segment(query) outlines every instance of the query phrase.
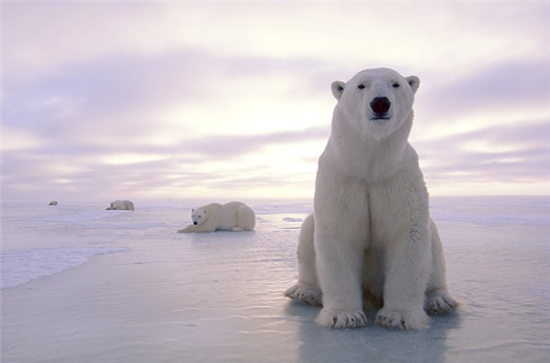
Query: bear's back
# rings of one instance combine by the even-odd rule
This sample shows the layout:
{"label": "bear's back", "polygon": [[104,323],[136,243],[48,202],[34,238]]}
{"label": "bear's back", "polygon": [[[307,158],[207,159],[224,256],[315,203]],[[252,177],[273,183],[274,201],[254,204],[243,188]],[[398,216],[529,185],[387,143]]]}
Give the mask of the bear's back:
{"label": "bear's back", "polygon": [[238,201],[233,201],[227,203],[222,206],[224,209],[235,210],[236,210],[242,206],[247,206],[243,203]]}

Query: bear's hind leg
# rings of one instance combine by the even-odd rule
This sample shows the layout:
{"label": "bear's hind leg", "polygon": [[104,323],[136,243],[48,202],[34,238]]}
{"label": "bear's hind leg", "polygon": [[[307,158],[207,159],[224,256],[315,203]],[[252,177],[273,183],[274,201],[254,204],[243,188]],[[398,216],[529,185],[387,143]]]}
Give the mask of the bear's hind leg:
{"label": "bear's hind leg", "polygon": [[231,229],[233,231],[253,231],[255,227],[256,219],[254,211],[250,207],[243,205],[238,208],[237,213],[237,226]]}
{"label": "bear's hind leg", "polygon": [[431,315],[449,313],[457,307],[457,303],[447,290],[445,261],[441,241],[435,224],[432,220],[430,223],[431,232],[432,254],[432,268],[424,302],[424,310]]}
{"label": "bear's hind leg", "polygon": [[322,294],[318,284],[315,260],[315,253],[313,240],[314,226],[314,218],[311,213],[304,221],[301,228],[297,252],[299,269],[298,278],[298,283],[285,291],[285,296],[299,301],[307,305],[322,306]]}

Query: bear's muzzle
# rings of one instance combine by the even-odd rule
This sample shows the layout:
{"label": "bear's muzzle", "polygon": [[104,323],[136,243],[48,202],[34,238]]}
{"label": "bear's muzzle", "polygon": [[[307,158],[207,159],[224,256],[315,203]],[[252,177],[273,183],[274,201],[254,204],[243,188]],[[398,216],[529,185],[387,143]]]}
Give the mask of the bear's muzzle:
{"label": "bear's muzzle", "polygon": [[374,119],[383,119],[388,117],[386,115],[389,110],[391,106],[391,104],[390,100],[386,97],[376,97],[371,101],[370,106],[374,114]]}

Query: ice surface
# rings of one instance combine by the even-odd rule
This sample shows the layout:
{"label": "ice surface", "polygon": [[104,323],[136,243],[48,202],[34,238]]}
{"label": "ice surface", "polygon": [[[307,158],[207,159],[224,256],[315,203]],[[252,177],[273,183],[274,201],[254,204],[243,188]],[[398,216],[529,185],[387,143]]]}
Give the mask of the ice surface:
{"label": "ice surface", "polygon": [[548,197],[519,198],[432,198],[432,211],[444,243],[450,289],[463,305],[456,314],[431,317],[431,328],[423,331],[390,331],[371,325],[363,329],[335,331],[319,327],[314,321],[319,309],[292,302],[281,295],[298,277],[295,252],[300,223],[311,210],[309,203],[253,205],[257,213],[256,231],[197,234],[179,234],[175,231],[189,223],[189,204],[136,206],[136,211],[104,211],[105,206],[67,205],[50,206],[21,204],[4,204],[2,210],[2,363],[167,362],[548,362],[550,357],[550,201]]}
{"label": "ice surface", "polygon": [[39,278],[49,276],[86,263],[92,256],[110,253],[125,251],[125,248],[81,248],[60,247],[56,248],[29,249],[12,251],[8,251],[0,255],[0,264],[2,272],[0,288],[5,288],[18,286]]}

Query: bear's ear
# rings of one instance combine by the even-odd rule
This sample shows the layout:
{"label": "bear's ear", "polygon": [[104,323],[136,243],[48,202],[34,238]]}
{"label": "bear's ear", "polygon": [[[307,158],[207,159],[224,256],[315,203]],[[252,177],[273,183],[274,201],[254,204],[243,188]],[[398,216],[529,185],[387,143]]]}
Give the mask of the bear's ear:
{"label": "bear's ear", "polygon": [[410,86],[414,94],[418,90],[420,82],[419,78],[416,76],[410,76],[405,78],[408,83]]}
{"label": "bear's ear", "polygon": [[334,81],[331,86],[332,93],[337,100],[339,100],[340,99],[345,87],[345,82],[339,81]]}

